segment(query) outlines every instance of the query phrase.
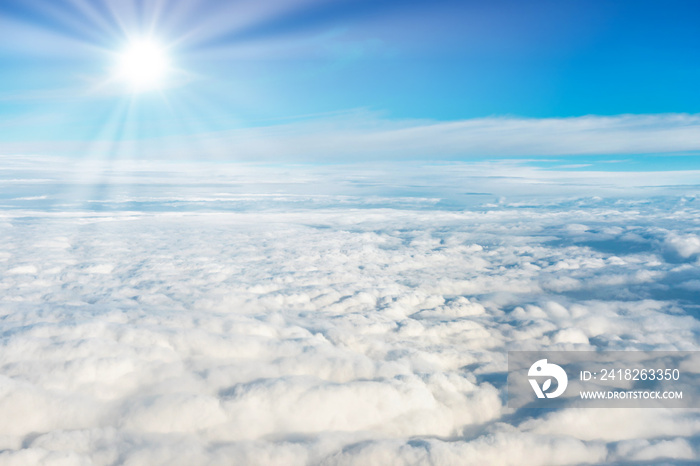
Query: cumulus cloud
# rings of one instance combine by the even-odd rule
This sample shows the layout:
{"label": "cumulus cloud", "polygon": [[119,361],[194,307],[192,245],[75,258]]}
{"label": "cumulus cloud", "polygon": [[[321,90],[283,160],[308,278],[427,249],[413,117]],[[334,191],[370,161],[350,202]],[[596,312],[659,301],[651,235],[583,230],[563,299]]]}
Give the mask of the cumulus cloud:
{"label": "cumulus cloud", "polygon": [[[697,350],[700,266],[695,258],[700,212],[692,195],[661,197],[648,202],[625,198],[571,198],[560,191],[540,202],[484,199],[472,208],[454,208],[449,182],[437,193],[429,171],[403,180],[404,185],[423,179],[423,190],[412,196],[375,186],[371,200],[328,189],[314,198],[290,181],[316,179],[319,172],[288,169],[287,184],[272,183],[256,194],[245,176],[213,187],[209,176],[179,174],[183,189],[174,194],[166,181],[143,173],[122,174],[99,203],[67,203],[42,199],[18,201],[3,208],[0,229],[0,461],[4,464],[320,464],[572,464],[605,462],[697,460],[700,417],[692,410],[627,409],[623,410],[568,409],[544,413],[508,408],[505,391],[506,351],[546,349]],[[6,179],[52,179],[55,173],[35,173],[19,164],[7,172]],[[9,200],[19,191],[47,189],[55,182],[1,185]],[[150,176],[150,189],[133,193],[123,187]],[[326,182],[339,186],[358,174],[343,172]],[[382,184],[365,172],[362,183]],[[498,195],[498,180],[487,187]]]}
{"label": "cumulus cloud", "polygon": [[664,244],[671,255],[681,260],[686,260],[696,258],[700,253],[700,236],[694,234],[680,235],[672,233],[664,239]]}

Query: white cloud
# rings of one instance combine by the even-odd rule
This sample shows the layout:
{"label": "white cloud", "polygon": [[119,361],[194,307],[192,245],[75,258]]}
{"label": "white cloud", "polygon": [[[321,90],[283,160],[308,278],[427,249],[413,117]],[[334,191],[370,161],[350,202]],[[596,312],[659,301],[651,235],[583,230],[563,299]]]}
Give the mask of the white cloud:
{"label": "white cloud", "polygon": [[[109,196],[97,203],[77,203],[77,194],[45,206],[40,198],[0,210],[0,461],[4,464],[231,464],[465,464],[566,464],[699,458],[694,443],[700,431],[700,416],[689,410],[567,410],[550,413],[517,413],[505,406],[503,378],[507,349],[618,349],[697,350],[700,325],[692,314],[699,304],[693,292],[700,270],[691,253],[700,215],[694,197],[661,197],[640,205],[639,198],[571,198],[559,192],[526,202],[509,192],[504,202],[490,205],[492,197],[467,210],[438,202],[455,198],[452,187],[464,182],[469,167],[454,165],[448,178],[436,184],[430,167],[417,174],[343,170],[285,168],[285,184],[248,167],[172,171],[156,178],[149,170],[116,172]],[[491,168],[476,166],[480,182],[498,197],[502,179],[486,184]],[[6,165],[6,179],[37,171],[30,165]],[[54,183],[68,177],[64,169],[33,174]],[[367,197],[341,191],[361,177]],[[151,181],[146,187],[128,191],[136,179]],[[422,185],[414,195],[405,197],[405,186]],[[25,185],[7,184],[3,192],[27,189]],[[669,247],[688,260],[679,261],[668,255]],[[537,170],[523,174],[537,180]]]}
{"label": "white cloud", "polygon": [[692,447],[685,439],[663,440],[653,443],[641,439],[622,442],[618,445],[617,452],[621,460],[640,461],[650,461],[657,460],[661,458],[685,460],[692,460],[696,457]]}
{"label": "white cloud", "polygon": [[664,244],[672,254],[674,254],[681,259],[689,259],[698,256],[700,253],[700,236],[693,234],[679,235],[672,233],[664,239]]}
{"label": "white cloud", "polygon": [[[392,160],[463,160],[488,157],[539,157],[546,156],[685,153],[700,151],[700,114],[663,114],[571,117],[542,119],[514,117],[492,117],[446,122],[419,120],[388,120],[364,110],[333,117],[326,116],[323,120],[309,119],[274,125],[115,143],[111,141],[91,141],[91,156],[108,156],[116,151],[131,154],[136,158],[152,158],[188,160],[196,153],[198,158],[221,159],[231,161],[291,161],[295,162],[324,161],[334,162]],[[19,142],[0,144],[0,153],[11,153],[66,155],[85,152],[84,143],[57,142],[47,143]],[[619,172],[618,181],[629,175]]]}

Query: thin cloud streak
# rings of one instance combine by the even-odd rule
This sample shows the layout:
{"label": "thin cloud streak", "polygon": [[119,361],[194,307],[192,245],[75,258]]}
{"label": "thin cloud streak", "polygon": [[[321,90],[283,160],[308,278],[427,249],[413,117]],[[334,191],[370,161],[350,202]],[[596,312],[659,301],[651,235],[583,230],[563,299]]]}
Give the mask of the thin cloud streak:
{"label": "thin cloud streak", "polygon": [[[619,115],[615,116],[587,116],[564,118],[545,118],[493,117],[446,122],[418,120],[388,120],[363,111],[325,120],[310,120],[277,125],[147,139],[118,141],[119,151],[150,158],[185,159],[189,158],[246,161],[293,161],[297,162],[391,160],[458,160],[485,157],[513,157],[636,154],[665,154],[700,151],[700,114]],[[69,141],[3,143],[0,152],[7,154],[28,154],[71,155],[83,148],[84,143]],[[114,141],[99,141],[94,144],[95,153],[114,149]],[[195,146],[206,150],[193,152]]]}

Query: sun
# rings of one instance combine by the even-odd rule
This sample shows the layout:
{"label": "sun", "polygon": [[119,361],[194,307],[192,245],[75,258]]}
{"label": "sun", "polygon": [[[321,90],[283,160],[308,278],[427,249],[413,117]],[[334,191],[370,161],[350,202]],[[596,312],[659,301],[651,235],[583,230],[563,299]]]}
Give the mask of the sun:
{"label": "sun", "polygon": [[166,77],[169,67],[169,62],[166,50],[156,41],[149,39],[138,40],[132,41],[119,56],[117,71],[118,78],[124,82],[135,92],[139,92],[157,89],[161,87]]}

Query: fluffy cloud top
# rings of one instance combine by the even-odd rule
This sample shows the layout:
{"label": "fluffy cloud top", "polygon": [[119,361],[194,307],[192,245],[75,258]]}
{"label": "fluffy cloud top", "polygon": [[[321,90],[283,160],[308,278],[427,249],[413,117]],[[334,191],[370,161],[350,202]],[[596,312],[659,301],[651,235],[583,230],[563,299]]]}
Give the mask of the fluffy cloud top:
{"label": "fluffy cloud top", "polygon": [[365,203],[337,194],[326,194],[323,200],[276,192],[244,198],[219,185],[217,197],[199,190],[211,181],[205,178],[175,205],[168,183],[154,185],[160,196],[152,203],[121,202],[118,185],[112,196],[95,204],[44,204],[45,199],[22,200],[3,208],[0,229],[0,461],[4,464],[330,464],[493,464],[532,465],[638,461],[692,461],[700,458],[696,441],[700,433],[700,416],[689,410],[565,410],[553,412],[514,411],[505,404],[506,351],[544,349],[697,350],[700,266],[696,246],[700,213],[695,196],[653,199],[553,197],[541,204],[489,200],[470,209],[456,209],[438,199],[390,197]]}

